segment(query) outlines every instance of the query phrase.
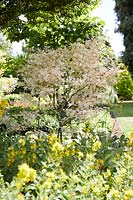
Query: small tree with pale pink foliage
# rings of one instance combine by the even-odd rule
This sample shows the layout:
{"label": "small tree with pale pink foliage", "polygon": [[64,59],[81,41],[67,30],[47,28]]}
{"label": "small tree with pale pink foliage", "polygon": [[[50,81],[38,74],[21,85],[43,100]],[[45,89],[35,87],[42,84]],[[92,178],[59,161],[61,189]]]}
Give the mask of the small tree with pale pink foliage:
{"label": "small tree with pale pink foliage", "polygon": [[67,48],[61,48],[54,50],[40,51],[31,55],[27,63],[22,72],[24,88],[30,89],[32,96],[37,96],[40,98],[48,99],[46,107],[50,109],[53,116],[55,116],[59,123],[58,136],[62,141],[62,127],[66,126],[70,122],[74,119],[78,118],[81,119],[81,118],[85,119],[86,116],[100,104],[101,104],[108,86],[112,85],[115,79],[116,73],[116,67],[113,60],[107,58],[104,54],[107,49],[103,41],[95,39],[87,41],[84,44],[80,43],[74,43],[71,47]]}

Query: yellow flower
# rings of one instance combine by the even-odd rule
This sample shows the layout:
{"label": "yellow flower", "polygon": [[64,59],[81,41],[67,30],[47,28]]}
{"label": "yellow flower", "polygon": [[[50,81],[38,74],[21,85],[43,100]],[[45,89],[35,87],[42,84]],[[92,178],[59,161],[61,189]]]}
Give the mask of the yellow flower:
{"label": "yellow flower", "polygon": [[5,109],[7,108],[8,104],[8,100],[1,100],[0,103],[0,116],[1,118],[3,114]]}
{"label": "yellow flower", "polygon": [[43,200],[48,200],[49,198],[46,194],[43,198]]}
{"label": "yellow flower", "polygon": [[55,134],[49,134],[48,137],[48,143],[52,145],[53,144],[57,142],[58,140],[59,142],[59,140]]}
{"label": "yellow flower", "polygon": [[74,147],[75,146],[75,142],[73,140],[70,144],[71,147]]}
{"label": "yellow flower", "polygon": [[20,146],[25,146],[26,143],[24,139],[21,138],[18,142],[20,142],[18,143],[22,145]]}
{"label": "yellow flower", "polygon": [[120,155],[121,154],[117,153],[115,155],[115,160],[119,159]]}
{"label": "yellow flower", "polygon": [[93,157],[93,154],[89,154],[87,153],[86,157],[88,161],[92,161]]}
{"label": "yellow flower", "polygon": [[8,149],[8,151],[14,151],[14,147],[12,146],[11,145]]}
{"label": "yellow flower", "polygon": [[74,195],[75,196],[73,192],[72,191],[69,195],[69,198],[72,199],[73,199]]}
{"label": "yellow flower", "polygon": [[69,155],[74,156],[75,154],[76,153],[74,148],[73,148],[69,150]]}
{"label": "yellow flower", "polygon": [[82,130],[86,133],[90,133],[91,132],[89,128],[86,128]]}
{"label": "yellow flower", "polygon": [[109,189],[109,185],[107,184],[105,184],[104,187],[107,192]]}
{"label": "yellow flower", "polygon": [[111,175],[111,173],[109,169],[107,169],[107,171],[105,173],[105,177],[110,177]]}
{"label": "yellow flower", "polygon": [[19,193],[17,197],[17,200],[25,200],[25,198],[23,194],[21,193]]}
{"label": "yellow flower", "polygon": [[101,144],[101,142],[100,141],[96,141],[93,145],[92,147],[92,151],[96,151],[100,148]]}
{"label": "yellow flower", "polygon": [[115,198],[119,198],[119,191],[115,189],[111,189],[110,192],[111,195]]}
{"label": "yellow flower", "polygon": [[1,103],[2,107],[5,107],[3,108],[7,107],[8,103],[8,100],[4,99],[6,100],[2,100]]}
{"label": "yellow flower", "polygon": [[32,162],[34,163],[36,159],[36,154],[34,152],[32,155]]}
{"label": "yellow flower", "polygon": [[130,190],[125,190],[124,193],[123,200],[130,200],[133,196],[133,190],[129,189]]}
{"label": "yellow flower", "polygon": [[21,190],[23,186],[25,183],[23,182],[24,181],[18,180],[17,179],[16,184],[17,189]]}
{"label": "yellow flower", "polygon": [[127,146],[130,147],[131,146],[133,142],[132,143],[132,139],[128,138],[127,142]]}
{"label": "yellow flower", "polygon": [[92,190],[95,186],[95,183],[92,181],[90,181],[90,187]]}
{"label": "yellow flower", "polygon": [[52,147],[52,151],[54,152],[63,151],[64,149],[63,145],[61,143],[57,142],[55,142]]}
{"label": "yellow flower", "polygon": [[8,158],[7,162],[7,166],[10,166],[15,160],[16,153],[13,146],[10,146],[8,149],[8,151],[9,151],[7,155]]}
{"label": "yellow flower", "polygon": [[47,174],[46,174],[48,178],[52,179],[50,180],[53,181],[54,181],[56,177],[56,176],[54,172],[47,172]]}
{"label": "yellow flower", "polygon": [[95,194],[97,197],[100,193],[100,191],[99,187],[95,186],[92,188],[92,190]]}
{"label": "yellow flower", "polygon": [[82,186],[81,190],[81,194],[85,195],[86,193],[87,195],[88,190],[87,186]]}
{"label": "yellow flower", "polygon": [[36,148],[37,147],[35,142],[33,143],[32,141],[30,146],[31,150],[35,150]]}
{"label": "yellow flower", "polygon": [[19,170],[18,174],[17,175],[18,179],[24,182],[25,183],[27,183],[31,181],[32,182],[35,180],[36,176],[36,170],[34,170],[34,169],[29,167],[26,163],[23,164],[18,166]]}
{"label": "yellow flower", "polygon": [[133,139],[133,128],[130,133],[129,139],[130,138],[132,141]]}
{"label": "yellow flower", "polygon": [[23,146],[21,149],[22,158],[23,156],[24,155],[26,154],[26,150]]}
{"label": "yellow flower", "polygon": [[78,153],[78,159],[80,159],[84,157],[84,155],[80,150]]}

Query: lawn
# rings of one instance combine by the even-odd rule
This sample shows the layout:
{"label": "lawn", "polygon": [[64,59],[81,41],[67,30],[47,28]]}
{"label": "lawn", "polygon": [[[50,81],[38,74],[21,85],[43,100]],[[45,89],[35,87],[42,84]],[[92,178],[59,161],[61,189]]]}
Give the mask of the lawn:
{"label": "lawn", "polygon": [[131,130],[132,128],[133,130],[133,101],[124,101],[126,102],[118,103],[113,109],[113,111],[117,119],[121,129],[122,129],[123,132],[128,134]]}

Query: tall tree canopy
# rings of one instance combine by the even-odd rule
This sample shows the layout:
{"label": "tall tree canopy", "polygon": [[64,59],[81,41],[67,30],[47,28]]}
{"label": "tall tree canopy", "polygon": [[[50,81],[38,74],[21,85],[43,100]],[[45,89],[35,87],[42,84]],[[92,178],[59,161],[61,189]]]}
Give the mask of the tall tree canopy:
{"label": "tall tree canopy", "polygon": [[101,21],[96,18],[92,18],[90,14],[93,9],[97,6],[100,0],[87,0],[89,1],[84,0],[78,1],[80,0],[66,0],[62,1],[52,0],[51,1],[45,0],[39,0],[41,1],[33,0],[26,0],[22,1],[14,0],[15,1],[9,0],[10,1],[3,0],[0,4],[0,26],[2,30],[6,33],[7,37],[10,41],[19,41],[25,39],[27,44],[31,47],[36,48],[40,48],[42,49],[47,46],[54,48],[72,43],[79,39],[84,40],[92,37],[96,35],[101,29],[103,25]]}
{"label": "tall tree canopy", "polygon": [[0,3],[0,26],[4,26],[7,22],[17,19],[15,18],[22,14],[29,15],[33,15],[33,13],[35,13],[39,11],[49,11],[56,12],[57,8],[59,10],[61,10],[67,6],[68,5],[77,5],[82,2],[86,3],[89,5],[93,3],[93,5],[98,5],[96,4],[100,1],[98,0],[1,0]]}
{"label": "tall tree canopy", "polygon": [[117,14],[119,24],[118,25],[118,31],[122,33],[124,37],[124,41],[125,51],[123,54],[123,59],[125,63],[125,64],[129,66],[129,70],[133,75],[133,0],[115,0],[116,4],[115,6],[115,10]]}

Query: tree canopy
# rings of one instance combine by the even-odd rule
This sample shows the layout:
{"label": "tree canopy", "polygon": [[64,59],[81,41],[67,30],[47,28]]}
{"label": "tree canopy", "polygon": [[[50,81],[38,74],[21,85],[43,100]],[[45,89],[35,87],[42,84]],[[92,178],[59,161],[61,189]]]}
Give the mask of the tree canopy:
{"label": "tree canopy", "polygon": [[[84,40],[89,39],[97,34],[101,29],[103,25],[102,21],[101,21],[96,18],[92,18],[90,14],[93,9],[97,6],[100,0],[91,0],[87,2],[83,1],[78,2],[78,0],[72,1],[62,1],[62,3],[59,1],[46,1],[48,0],[42,1],[31,0],[27,1],[5,1],[1,2],[0,12],[1,14],[0,25],[3,31],[7,36],[10,41],[19,41],[23,39],[25,40],[29,47],[45,49],[43,48],[47,46],[54,48],[65,45],[65,46],[76,41],[78,39]],[[11,12],[14,16],[9,17]],[[13,9],[17,9],[14,11],[13,13]]]}
{"label": "tree canopy", "polygon": [[123,54],[123,60],[125,63],[125,64],[129,66],[129,70],[133,75],[133,1],[131,0],[115,0],[115,10],[117,14],[118,20],[118,31],[123,34],[124,38],[124,42],[125,50]]}
{"label": "tree canopy", "polygon": [[73,5],[77,5],[82,2],[87,4],[89,5],[93,5],[94,6],[98,4],[99,0],[49,0],[51,1],[47,0],[1,0],[0,3],[0,26],[1,28],[6,27],[8,23],[12,22],[18,18],[21,14],[25,15],[27,17],[32,20],[34,14],[38,13],[38,11],[46,11],[55,12],[58,10],[62,11],[67,8],[65,7],[71,5],[73,8]]}

